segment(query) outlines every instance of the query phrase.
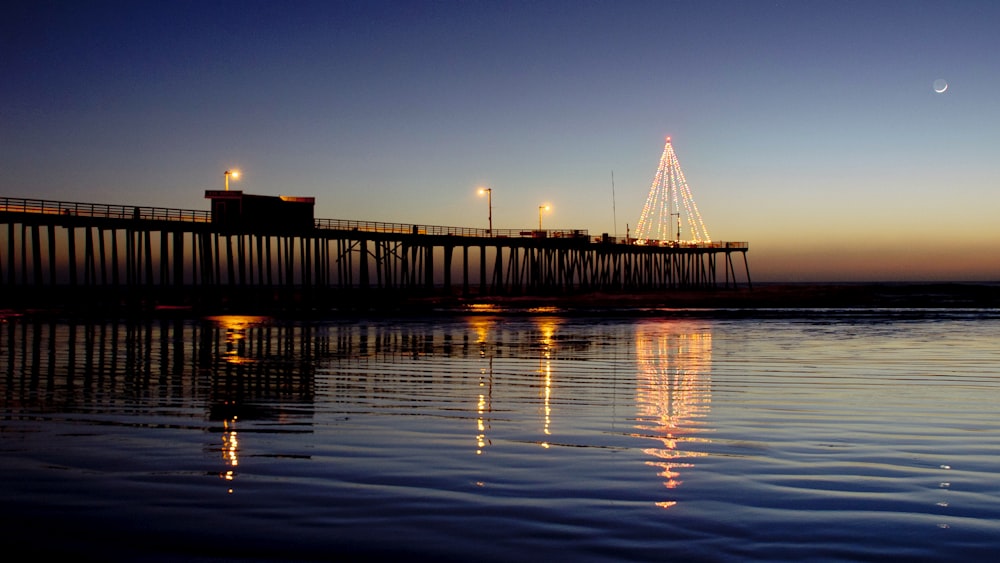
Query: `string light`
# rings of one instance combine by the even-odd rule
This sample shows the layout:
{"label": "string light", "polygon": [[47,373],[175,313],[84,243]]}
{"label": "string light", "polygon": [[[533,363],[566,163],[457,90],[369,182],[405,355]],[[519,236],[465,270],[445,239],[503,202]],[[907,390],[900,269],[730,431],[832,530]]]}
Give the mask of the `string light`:
{"label": "string light", "polygon": [[[712,242],[672,146],[670,137],[667,137],[661,158],[636,228],[636,238],[641,241],[651,240],[660,242],[671,241],[681,242],[681,238],[685,232],[691,234],[687,242]],[[671,219],[677,217],[677,233],[672,233]],[[682,224],[686,224],[686,229],[682,229]]]}

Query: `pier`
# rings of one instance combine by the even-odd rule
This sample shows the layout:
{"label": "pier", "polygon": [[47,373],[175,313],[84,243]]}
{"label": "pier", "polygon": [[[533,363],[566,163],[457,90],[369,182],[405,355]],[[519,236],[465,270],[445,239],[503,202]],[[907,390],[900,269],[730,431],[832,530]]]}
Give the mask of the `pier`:
{"label": "pier", "polygon": [[593,292],[643,292],[751,286],[746,242],[691,242],[618,239],[606,235],[592,236],[585,230],[487,229],[312,218],[313,198],[254,196],[236,191],[207,191],[211,211],[2,197],[0,201],[0,307],[43,305],[54,302],[89,303],[98,306],[126,304],[173,305],[252,304],[287,307],[336,307],[359,298],[382,300],[431,296],[559,295]]}

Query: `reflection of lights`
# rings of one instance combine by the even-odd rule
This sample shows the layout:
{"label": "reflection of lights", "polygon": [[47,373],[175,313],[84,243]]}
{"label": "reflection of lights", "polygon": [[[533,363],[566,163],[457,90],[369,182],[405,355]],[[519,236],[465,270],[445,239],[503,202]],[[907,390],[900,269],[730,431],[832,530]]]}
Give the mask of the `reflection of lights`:
{"label": "reflection of lights", "polygon": [[[225,430],[222,437],[222,456],[226,464],[232,468],[235,468],[239,463],[238,455],[239,449],[239,445],[236,428],[235,429],[237,417],[233,416],[232,420],[223,420]],[[228,469],[220,474],[220,478],[227,481],[233,481],[235,478],[235,469],[234,469]],[[232,493],[234,489],[230,488],[227,492]]]}
{"label": "reflection of lights", "polygon": [[261,324],[270,319],[264,316],[240,315],[219,315],[217,316],[210,316],[206,319],[214,322],[223,328],[236,331],[244,331],[252,326]]}
{"label": "reflection of lights", "polygon": [[551,368],[551,362],[549,358],[549,350],[544,350],[544,366],[543,370],[544,376],[544,420],[543,433],[547,435],[551,435],[550,424],[551,426],[551,406],[550,404],[552,387]]}
{"label": "reflection of lights", "polygon": [[[697,419],[705,416],[710,404],[710,389],[709,372],[712,337],[710,332],[696,332],[697,328],[682,324],[668,325],[653,324],[640,326],[635,334],[640,381],[637,390],[637,402],[640,414],[637,428],[646,431],[642,436],[660,441],[663,447],[646,449],[642,451],[654,459],[646,463],[657,468],[666,488],[673,489],[681,484],[679,469],[690,468],[694,465],[684,460],[706,456],[704,452],[680,451],[677,445],[700,441],[690,435],[697,432]],[[657,503],[663,509],[675,505],[674,500]]]}
{"label": "reflection of lights", "polygon": [[471,303],[464,306],[471,311],[476,312],[496,312],[500,311],[500,307],[496,304],[490,303]]}
{"label": "reflection of lights", "polygon": [[469,322],[477,337],[476,342],[482,346],[484,346],[488,341],[489,332],[495,322],[491,319],[485,318],[472,318]]}
{"label": "reflection of lights", "polygon": [[[223,435],[223,448],[224,456],[229,464],[234,467],[238,465],[238,445],[237,432],[235,428],[236,417],[233,417],[232,426],[228,433]],[[230,424],[229,421],[224,421],[225,427],[230,428]]]}
{"label": "reflection of lights", "polygon": [[[488,358],[488,364],[480,369],[479,387],[484,391],[479,394],[477,405],[477,432],[476,441],[477,445],[476,454],[481,455],[485,447],[491,443],[486,436],[488,425],[487,413],[491,412],[492,389],[493,379],[493,357],[491,352]],[[487,354],[489,338],[489,331],[494,321],[487,319],[474,319],[469,322],[477,335],[477,342],[480,346],[480,355],[481,359],[487,359]]]}
{"label": "reflection of lights", "polygon": [[484,415],[487,409],[486,404],[486,399],[484,394],[480,394],[477,409],[478,416],[477,423],[477,428],[478,432],[477,437],[477,447],[476,454],[481,455],[484,447],[487,445],[486,436],[486,425]]}
{"label": "reflection of lights", "polygon": [[[551,404],[552,384],[551,351],[553,344],[553,337],[559,323],[558,319],[552,318],[539,318],[538,322],[541,335],[540,342],[542,346],[539,371],[543,376],[542,386],[543,410],[543,435],[551,436]],[[550,448],[548,441],[543,441],[540,445],[544,448]]]}
{"label": "reflection of lights", "polygon": [[559,308],[555,306],[540,306],[536,307],[532,307],[528,309],[529,313],[537,314],[542,313],[555,313],[559,312]]}
{"label": "reflection of lights", "polygon": [[235,364],[254,363],[254,359],[247,357],[246,345],[247,331],[255,326],[262,325],[269,317],[240,315],[221,315],[208,317],[208,319],[214,322],[226,331],[226,350],[224,358],[227,363]]}
{"label": "reflection of lights", "polygon": [[536,323],[541,334],[540,342],[547,350],[552,344],[554,335],[556,330],[561,322],[560,318],[550,317],[536,318]]}

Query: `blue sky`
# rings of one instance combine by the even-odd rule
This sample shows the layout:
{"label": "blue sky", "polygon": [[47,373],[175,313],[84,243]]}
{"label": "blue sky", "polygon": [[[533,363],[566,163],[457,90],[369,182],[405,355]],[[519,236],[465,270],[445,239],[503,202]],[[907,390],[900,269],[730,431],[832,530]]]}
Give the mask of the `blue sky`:
{"label": "blue sky", "polygon": [[[623,234],[638,222],[666,137],[670,137],[712,239],[750,241],[751,272],[759,280],[1000,280],[1000,167],[996,136],[1000,122],[1000,4],[989,2],[763,2],[303,2],[222,2],[20,2],[5,11],[0,38],[0,195],[205,209],[204,189],[221,189],[224,169],[239,168],[245,174],[233,187],[250,193],[317,196],[317,217],[485,227],[488,207],[475,188],[492,186],[495,228],[532,227],[540,203],[552,204],[544,226]],[[943,94],[931,87],[941,77],[950,84]]]}

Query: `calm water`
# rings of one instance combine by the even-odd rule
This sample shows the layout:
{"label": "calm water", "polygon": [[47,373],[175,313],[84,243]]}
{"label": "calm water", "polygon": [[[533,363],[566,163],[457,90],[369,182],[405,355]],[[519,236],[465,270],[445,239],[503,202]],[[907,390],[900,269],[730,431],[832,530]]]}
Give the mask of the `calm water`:
{"label": "calm water", "polygon": [[858,315],[813,310],[800,316],[746,319],[651,316],[641,318],[526,316],[289,323],[266,318],[236,317],[127,323],[8,319],[0,324],[0,533],[8,552],[27,547],[35,555],[73,556],[74,560],[329,560],[420,555],[438,560],[474,561],[869,560],[892,556],[925,561],[988,559],[1000,549],[1000,312],[986,311],[917,314],[888,311]]}

